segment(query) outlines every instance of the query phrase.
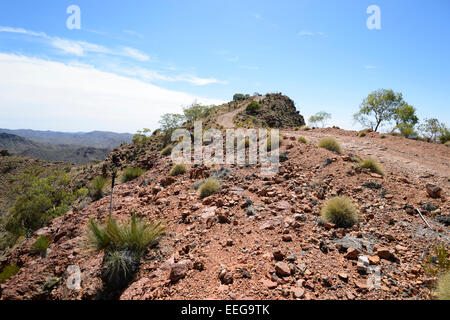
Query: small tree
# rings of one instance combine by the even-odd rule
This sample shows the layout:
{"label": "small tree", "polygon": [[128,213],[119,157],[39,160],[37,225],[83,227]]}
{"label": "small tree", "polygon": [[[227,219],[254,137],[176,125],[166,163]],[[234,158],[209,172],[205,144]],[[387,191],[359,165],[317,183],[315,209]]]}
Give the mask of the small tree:
{"label": "small tree", "polygon": [[319,112],[309,118],[309,121],[312,126],[314,126],[318,123],[322,124],[322,128],[325,127],[327,120],[331,119],[331,114],[323,111],[322,111],[320,112]]}
{"label": "small tree", "polygon": [[186,121],[190,122],[195,121],[208,115],[209,111],[211,110],[211,106],[204,106],[200,104],[195,103],[190,106],[183,108],[184,117]]}
{"label": "small tree", "polygon": [[412,106],[404,102],[399,105],[394,112],[393,118],[396,124],[392,131],[393,132],[398,129],[403,136],[408,137],[412,135],[416,135],[414,131],[414,126],[418,123],[419,119],[416,115],[416,109]]}
{"label": "small tree", "polygon": [[185,120],[185,119],[184,115],[171,113],[167,113],[167,114],[162,115],[160,120],[159,122],[161,126],[161,130],[164,132],[164,136],[163,141],[164,141],[164,145],[166,145],[171,142],[170,141],[171,136],[174,130],[178,128],[182,125]]}
{"label": "small tree", "polygon": [[392,90],[380,89],[369,94],[368,97],[363,100],[358,113],[354,114],[354,121],[361,123],[364,127],[368,127],[375,131],[377,131],[382,123],[392,121],[397,109],[405,103],[401,93],[396,93]]}
{"label": "small tree", "polygon": [[441,142],[445,143],[446,138],[444,138],[449,136],[449,130],[444,123],[440,123],[438,119],[434,118],[430,118],[432,119],[425,119],[424,123],[419,126],[419,130],[420,130],[424,137],[433,142],[438,142],[436,141],[441,140]]}
{"label": "small tree", "polygon": [[233,101],[240,101],[245,100],[245,95],[240,93],[236,93],[233,97]]}

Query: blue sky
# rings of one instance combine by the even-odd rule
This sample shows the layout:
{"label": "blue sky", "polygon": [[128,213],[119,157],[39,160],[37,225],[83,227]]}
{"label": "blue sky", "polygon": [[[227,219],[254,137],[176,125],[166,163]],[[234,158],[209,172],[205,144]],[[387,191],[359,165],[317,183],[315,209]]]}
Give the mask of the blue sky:
{"label": "blue sky", "polygon": [[[449,124],[450,78],[450,4],[448,0],[436,1],[377,0],[281,1],[220,1],[76,0],[66,1],[6,0],[0,2],[0,127],[72,131],[108,130],[134,132],[143,127],[156,128],[159,116],[166,112],[175,112],[195,100],[206,103],[217,103],[230,100],[235,92],[252,93],[282,92],[293,99],[305,118],[322,109],[333,114],[331,123],[346,128],[355,128],[352,118],[363,98],[376,89],[389,88],[403,93],[405,100],[416,107],[420,118],[435,117]],[[70,30],[66,27],[67,7],[74,4],[81,8],[81,30]],[[365,10],[371,5],[378,5],[381,11],[381,30],[369,30],[365,24],[369,16]]]}

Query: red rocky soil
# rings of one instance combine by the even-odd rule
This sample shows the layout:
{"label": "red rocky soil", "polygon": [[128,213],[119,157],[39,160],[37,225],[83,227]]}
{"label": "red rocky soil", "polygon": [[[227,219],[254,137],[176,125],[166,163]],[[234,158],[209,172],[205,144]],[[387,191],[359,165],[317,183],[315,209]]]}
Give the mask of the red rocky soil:
{"label": "red rocky soil", "polygon": [[[433,280],[422,272],[424,258],[435,245],[443,241],[448,245],[450,237],[449,228],[437,220],[436,216],[448,215],[450,148],[393,137],[382,139],[375,132],[361,139],[353,132],[334,129],[318,130],[285,132],[281,151],[288,150],[288,160],[282,163],[279,174],[271,178],[263,178],[258,167],[228,166],[231,173],[223,179],[221,192],[202,200],[190,186],[216,169],[192,168],[185,174],[172,179],[167,177],[171,166],[169,158],[159,158],[151,170],[134,181],[117,187],[114,197],[114,216],[124,220],[133,212],[149,219],[165,219],[169,228],[157,247],[150,250],[131,284],[121,295],[121,299],[428,299],[432,297],[430,287]],[[1,299],[94,299],[103,287],[100,278],[102,254],[89,251],[85,245],[86,224],[90,216],[102,221],[107,215],[109,199],[104,198],[79,211],[72,211],[51,222],[49,226],[38,231],[34,237],[9,253],[3,265],[15,263],[21,267],[19,273],[1,286]],[[350,229],[341,229],[319,221],[320,208],[327,199],[337,195],[349,196],[360,208],[360,222]],[[382,161],[387,171],[384,177],[357,170],[355,163],[349,160],[350,153],[363,157],[372,156]],[[324,136],[334,136],[343,144],[344,153],[338,155],[310,144],[301,144],[291,137],[306,136],[313,142]],[[30,256],[29,248],[38,234],[49,234],[53,240],[47,257]],[[66,284],[68,265],[78,265],[82,273],[81,290],[68,290]],[[427,182],[443,188],[439,198],[431,198],[426,189]],[[380,271],[380,284],[372,288],[368,281],[377,266]],[[61,280],[52,288],[43,292],[44,283],[55,276]],[[420,207],[432,229],[428,228],[412,207]]]}

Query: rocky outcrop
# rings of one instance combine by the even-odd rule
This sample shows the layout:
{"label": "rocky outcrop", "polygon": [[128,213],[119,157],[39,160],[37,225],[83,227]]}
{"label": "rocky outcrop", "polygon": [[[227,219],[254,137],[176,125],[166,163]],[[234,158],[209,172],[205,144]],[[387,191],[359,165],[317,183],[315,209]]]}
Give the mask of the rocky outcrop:
{"label": "rocky outcrop", "polygon": [[246,109],[235,116],[234,121],[237,126],[250,127],[279,128],[288,128],[299,127],[305,125],[304,118],[296,108],[294,102],[288,97],[281,94],[268,94],[259,100],[259,107],[256,111],[250,112]]}

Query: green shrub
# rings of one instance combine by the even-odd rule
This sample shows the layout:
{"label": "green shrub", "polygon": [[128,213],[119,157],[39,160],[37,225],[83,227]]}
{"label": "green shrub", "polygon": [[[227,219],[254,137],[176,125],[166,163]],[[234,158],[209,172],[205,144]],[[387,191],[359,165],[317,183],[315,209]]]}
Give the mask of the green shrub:
{"label": "green shrub", "polygon": [[39,236],[36,240],[32,245],[30,249],[30,252],[33,254],[41,254],[46,252],[48,247],[49,246],[51,242],[51,238],[48,236]]}
{"label": "green shrub", "polygon": [[106,223],[100,226],[91,219],[88,225],[87,239],[90,246],[97,250],[105,250],[102,276],[108,287],[114,289],[125,286],[129,281],[138,268],[140,260],[148,248],[154,245],[158,239],[162,236],[165,231],[165,225],[160,221],[148,223],[141,219],[139,219],[133,214],[130,221],[121,223],[112,218],[107,218]]}
{"label": "green shrub", "polygon": [[305,137],[301,136],[296,140],[299,142],[307,144],[308,142],[308,141]]}
{"label": "green shrub", "polygon": [[361,168],[367,169],[374,173],[381,174],[379,175],[384,175],[384,169],[382,165],[375,159],[371,158],[368,158],[361,162],[360,165]]}
{"label": "green shrub", "polygon": [[0,284],[4,283],[6,281],[18,273],[20,268],[16,265],[9,265],[5,267],[4,267],[0,274]]}
{"label": "green shrub", "polygon": [[165,232],[165,226],[161,221],[148,223],[141,219],[139,219],[133,214],[129,222],[118,223],[114,218],[107,218],[105,225],[101,226],[97,225],[92,219],[89,221],[87,238],[92,247],[93,247],[97,250],[107,249],[114,250],[128,250],[140,256],[144,253],[147,248],[154,244],[159,237]]}
{"label": "green shrub", "polygon": [[106,178],[102,176],[98,176],[92,181],[90,190],[91,196],[93,199],[94,200],[98,200],[102,198],[103,196],[103,190],[106,184]]}
{"label": "green shrub", "polygon": [[201,198],[205,198],[213,194],[220,188],[220,184],[218,180],[214,178],[208,178],[200,187],[199,189]]}
{"label": "green shrub", "polygon": [[336,197],[327,201],[321,211],[321,217],[323,221],[332,223],[339,227],[347,228],[351,226],[358,221],[358,209],[353,203],[350,199],[343,197]]}
{"label": "green shrub", "polygon": [[187,168],[185,164],[179,163],[181,164],[177,164],[170,170],[170,174],[171,176],[175,176],[183,174],[187,172]]}
{"label": "green shrub", "polygon": [[162,150],[160,154],[163,156],[168,156],[172,153],[173,147],[172,145],[169,145],[167,146]]}
{"label": "green shrub", "polygon": [[7,231],[17,236],[31,236],[33,232],[41,228],[52,219],[66,213],[70,208],[77,195],[72,189],[70,184],[71,180],[67,174],[56,170],[53,174],[45,178],[40,178],[29,171],[20,177],[22,185],[19,191],[23,195],[17,199],[5,218],[5,222],[4,226]]}
{"label": "green shrub", "polygon": [[436,294],[438,299],[441,300],[450,300],[450,272],[447,272],[439,277],[437,284]]}
{"label": "green shrub", "polygon": [[139,177],[146,172],[144,171],[146,170],[139,168],[127,168],[124,172],[122,178],[122,182],[128,182],[133,180]]}
{"label": "green shrub", "polygon": [[258,102],[254,101],[253,100],[246,108],[246,113],[252,115],[257,115],[260,110],[260,104]]}
{"label": "green shrub", "polygon": [[327,138],[325,138],[319,141],[318,146],[318,147],[327,149],[327,150],[338,153],[341,153],[341,147],[339,143],[336,139],[329,137]]}

